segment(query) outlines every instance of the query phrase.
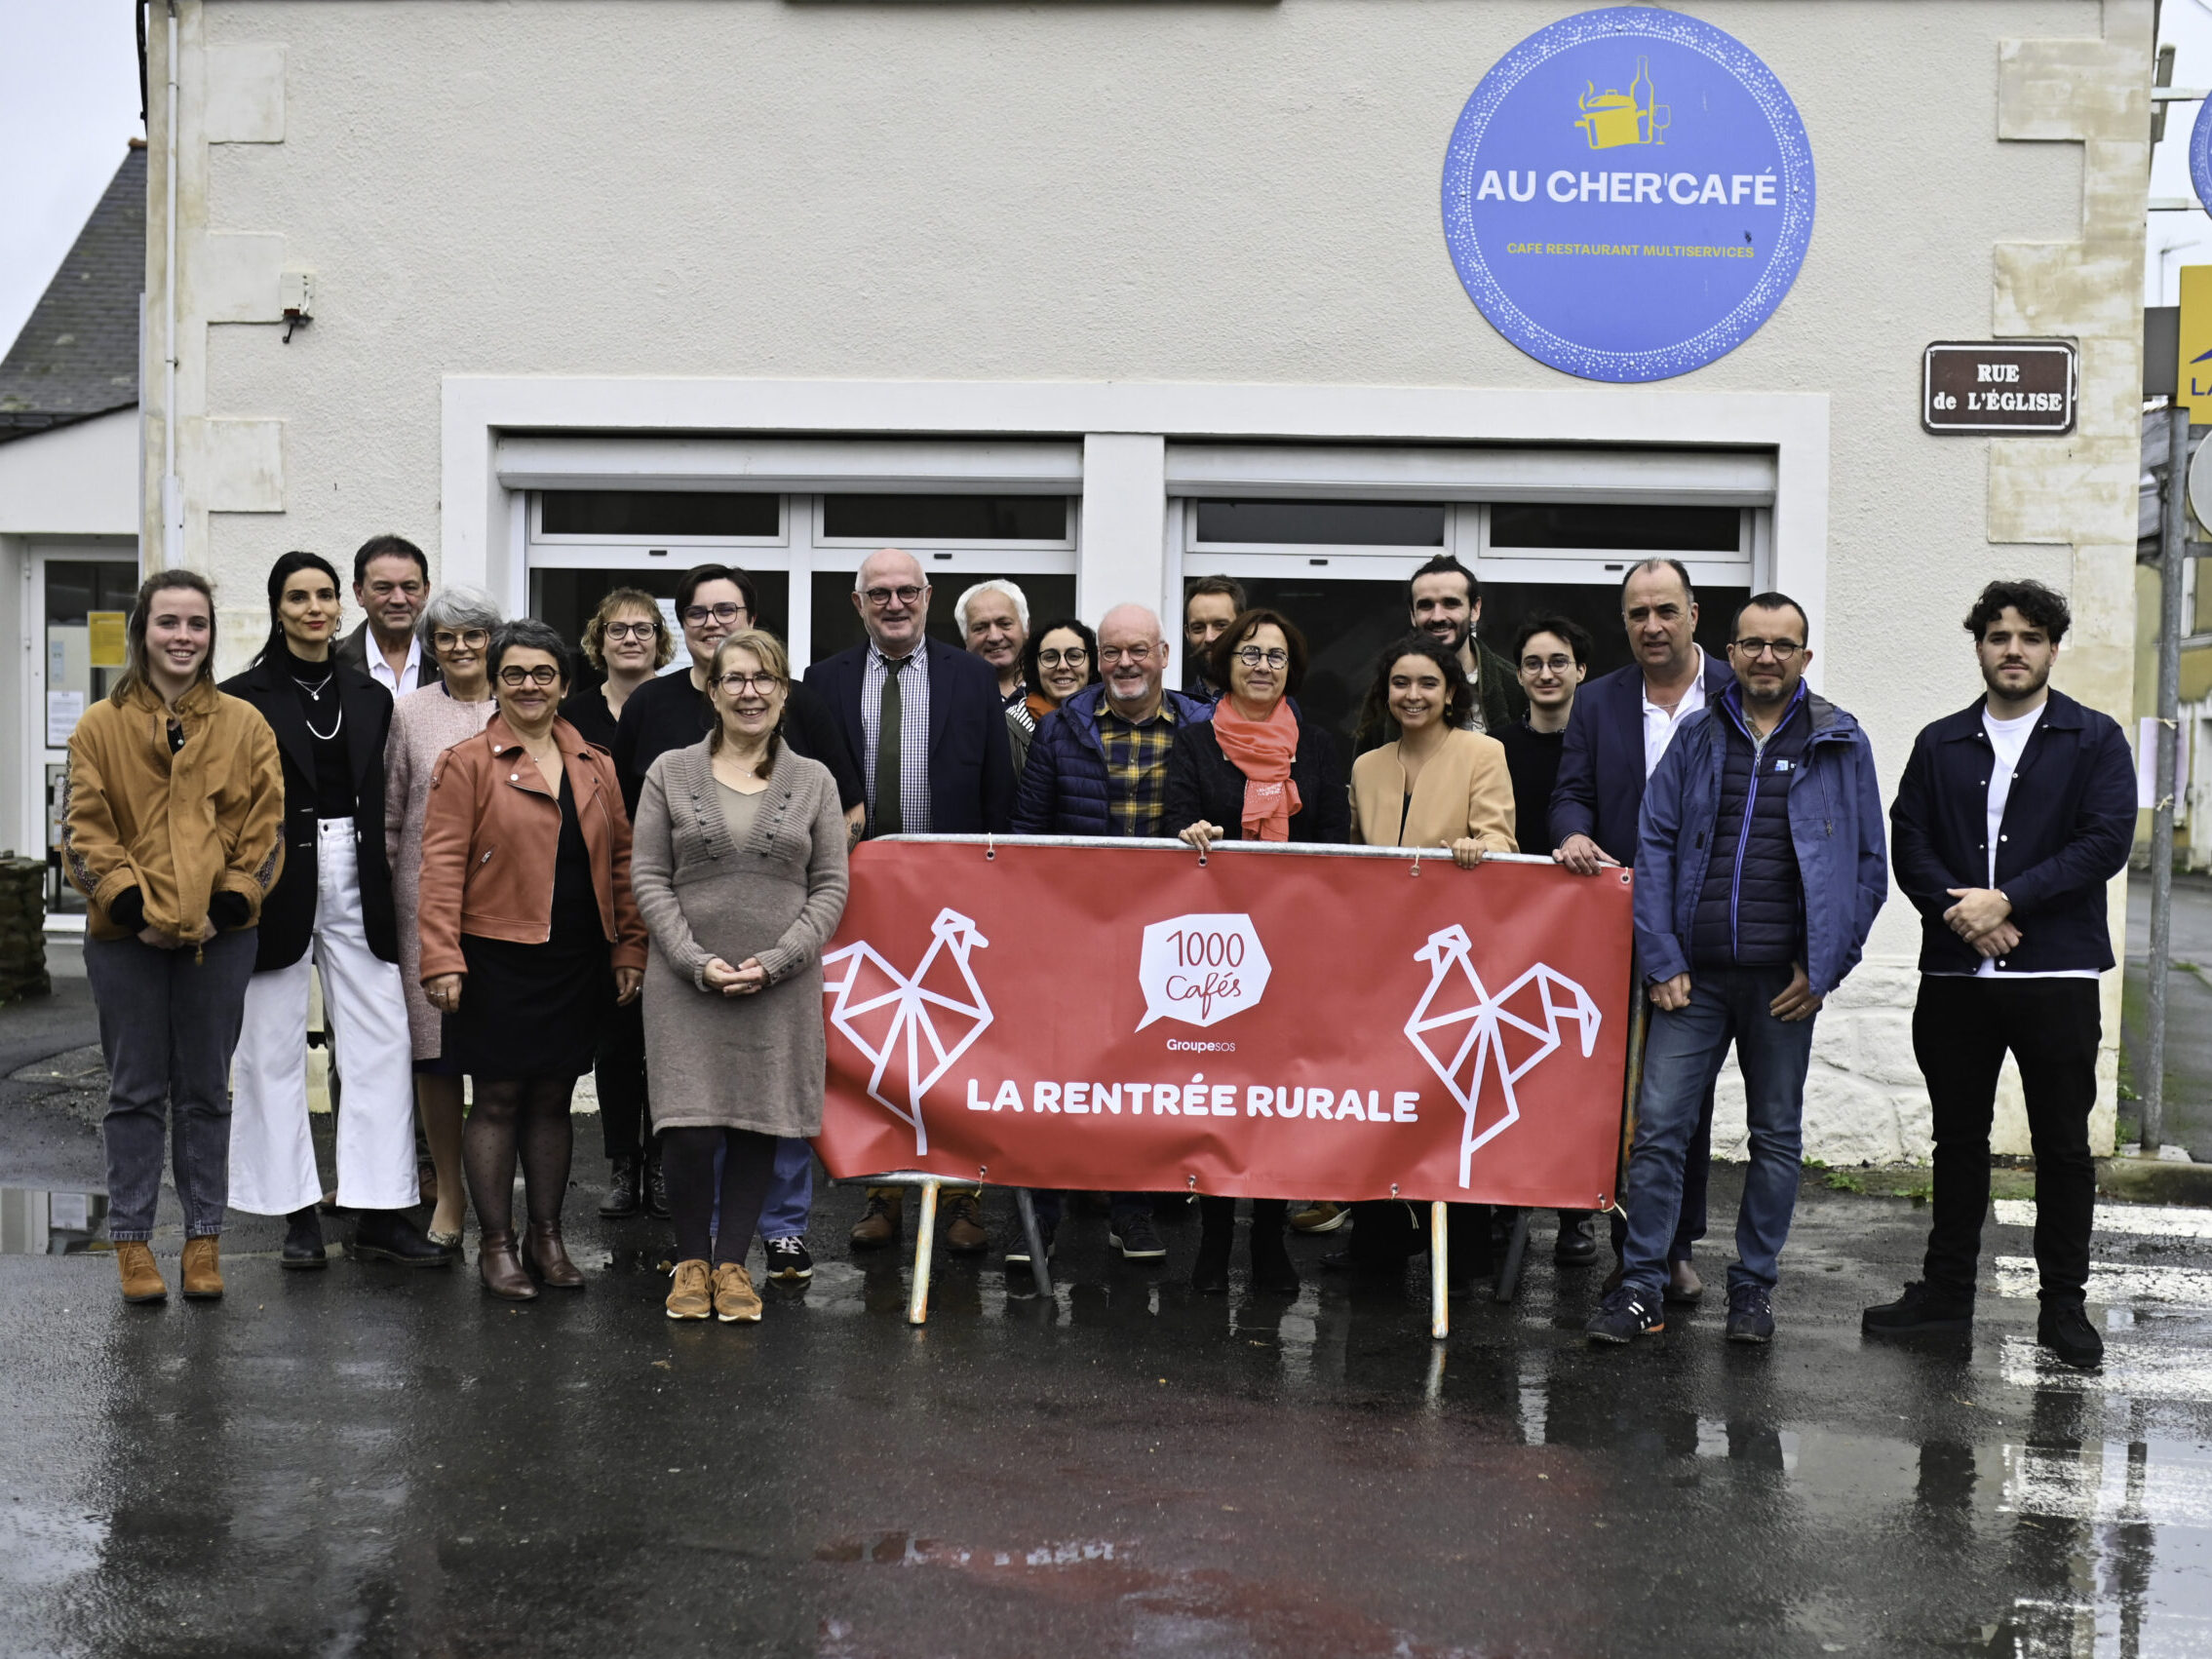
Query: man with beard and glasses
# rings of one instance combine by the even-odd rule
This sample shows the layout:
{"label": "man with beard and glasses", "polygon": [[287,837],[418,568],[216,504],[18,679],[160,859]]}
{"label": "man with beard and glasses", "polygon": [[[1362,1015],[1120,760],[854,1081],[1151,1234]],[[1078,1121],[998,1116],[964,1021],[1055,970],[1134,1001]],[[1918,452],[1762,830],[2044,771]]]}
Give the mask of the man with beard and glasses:
{"label": "man with beard and glasses", "polygon": [[1480,585],[1473,572],[1450,555],[1439,555],[1422,565],[1411,578],[1409,594],[1412,627],[1440,640],[1456,655],[1475,694],[1469,709],[1469,729],[1496,736],[1527,715],[1530,703],[1511,664],[1481,643],[1476,633],[1483,612]]}
{"label": "man with beard and glasses", "polygon": [[1920,732],[1891,811],[1897,884],[1921,914],[1921,983],[1914,1017],[1915,1051],[1930,1099],[1935,1158],[1932,1215],[1922,1281],[1908,1284],[1898,1301],[1866,1309],[1861,1324],[1870,1334],[1968,1328],[1972,1318],[1982,1224],[1990,1203],[1989,1141],[1999,1071],[2009,1049],[2021,1074],[2037,1172],[2035,1248],[2039,1279],[2038,1342],[2072,1367],[2098,1368],[2104,1344],[2083,1311],[2096,1186],[2088,1134],[2101,1034],[2100,975],[2114,966],[2106,886],[2128,860],[2137,811],[2131,752],[2118,723],[2047,686],[2071,616],[2064,597],[2035,581],[1997,581],[1986,587],[1968,614],[1987,696]]}
{"label": "man with beard and glasses", "polygon": [[1765,1344],[1775,1331],[1770,1301],[1801,1178],[1803,1100],[1815,1019],[1825,999],[1853,968],[1888,889],[1880,792],[1870,743],[1854,718],[1804,684],[1808,628],[1803,606],[1780,593],[1761,593],[1738,609],[1728,649],[1736,682],[1685,723],[1646,788],[1635,866],[1636,969],[1653,1008],[1623,1199],[1627,1219],[1622,1281],[1585,1327],[1592,1342],[1620,1344],[1665,1330],[1662,1299],[1684,1189],[1685,1160],[1712,1076],[1732,1042],[1744,1079],[1749,1153],[1728,1283],[1727,1341]]}

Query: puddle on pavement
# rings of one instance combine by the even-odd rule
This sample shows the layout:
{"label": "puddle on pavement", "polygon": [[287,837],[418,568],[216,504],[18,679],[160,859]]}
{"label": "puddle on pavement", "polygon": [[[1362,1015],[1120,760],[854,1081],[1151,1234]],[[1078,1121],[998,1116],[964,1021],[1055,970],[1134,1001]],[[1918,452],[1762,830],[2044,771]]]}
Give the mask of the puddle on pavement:
{"label": "puddle on pavement", "polygon": [[0,1187],[0,1254],[61,1255],[79,1254],[105,1247],[105,1239],[97,1239],[109,1206],[105,1194],[57,1189]]}

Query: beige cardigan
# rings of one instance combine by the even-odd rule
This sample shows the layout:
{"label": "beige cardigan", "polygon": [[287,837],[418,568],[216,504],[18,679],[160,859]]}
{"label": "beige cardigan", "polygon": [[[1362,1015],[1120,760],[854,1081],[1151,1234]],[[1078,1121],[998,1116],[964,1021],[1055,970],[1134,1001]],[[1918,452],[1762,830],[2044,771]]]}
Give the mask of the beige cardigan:
{"label": "beige cardigan", "polygon": [[1352,768],[1352,841],[1366,845],[1440,847],[1461,837],[1479,838],[1488,852],[1516,852],[1514,799],[1505,752],[1495,738],[1455,729],[1422,767],[1407,811],[1405,773],[1399,759],[1399,744],[1392,742],[1357,757]]}

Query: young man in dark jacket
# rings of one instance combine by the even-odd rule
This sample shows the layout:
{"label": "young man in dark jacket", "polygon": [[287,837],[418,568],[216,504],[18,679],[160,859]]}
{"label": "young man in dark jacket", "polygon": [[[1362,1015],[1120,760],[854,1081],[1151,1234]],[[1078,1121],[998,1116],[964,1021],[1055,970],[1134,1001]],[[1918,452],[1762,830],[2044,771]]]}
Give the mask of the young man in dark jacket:
{"label": "young man in dark jacket", "polygon": [[1923,1275],[1894,1302],[1865,1310],[1862,1327],[1871,1333],[1966,1328],[1971,1324],[1981,1231],[1989,1201],[1989,1140],[1999,1071],[2008,1049],[2019,1064],[2037,1169],[2036,1254],[2040,1282],[2039,1343],[2082,1370],[2101,1365],[2103,1343],[2083,1311],[2096,1186],[2086,1125],[2096,1098],[2101,974],[2113,967],[2106,883],[2126,865],[2136,818],[2133,761],[2118,723],[2047,687],[2071,615],[2062,596],[2034,581],[2000,581],[1988,585],[1967,616],[1988,695],[1921,731],[1891,812],[1898,884],[1922,916],[1921,984],[1914,1019],[1915,1053],[1928,1086],[1934,1144],[1934,1195]]}
{"label": "young man in dark jacket", "polygon": [[[1013,825],[1016,833],[1141,838],[1166,836],[1166,772],[1176,730],[1212,717],[1212,704],[1163,686],[1171,652],[1157,615],[1142,605],[1124,604],[1107,611],[1099,626],[1100,684],[1084,688],[1039,723],[1020,784]],[[1159,1260],[1167,1254],[1152,1218],[1149,1194],[1113,1193],[1110,1241],[1127,1260]],[[1039,1229],[1048,1250],[1062,1211],[1062,1193],[1042,1189],[1034,1195]],[[1008,1260],[1019,1265],[1028,1260],[1026,1241],[1009,1249]]]}
{"label": "young man in dark jacket", "polygon": [[1815,1017],[1824,999],[1855,965],[1888,888],[1880,794],[1871,749],[1856,720],[1805,686],[1806,621],[1797,602],[1772,592],[1752,598],[1736,614],[1729,650],[1736,680],[1707,710],[1688,716],[1646,788],[1635,869],[1636,956],[1654,1011],[1646,1049],[1639,1119],[1627,1175],[1624,1278],[1585,1328],[1594,1342],[1623,1343],[1664,1329],[1661,1297],[1682,1196],[1684,1157],[1710,1076],[1732,1040],[1744,1077],[1751,1146],[1728,1286],[1727,1339],[1763,1344],[1773,1332],[1770,1299],[1800,1180],[1804,1089]]}

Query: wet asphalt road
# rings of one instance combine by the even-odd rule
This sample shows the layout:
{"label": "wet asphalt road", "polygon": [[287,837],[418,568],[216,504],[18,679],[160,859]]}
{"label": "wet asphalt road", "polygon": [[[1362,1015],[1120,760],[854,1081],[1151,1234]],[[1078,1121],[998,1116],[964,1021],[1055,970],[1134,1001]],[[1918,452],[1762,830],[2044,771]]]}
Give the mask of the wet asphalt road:
{"label": "wet asphalt road", "polygon": [[[1558,1270],[1536,1250],[1518,1304],[1456,1303],[1449,1342],[1428,1337],[1425,1277],[1348,1285],[1312,1269],[1333,1239],[1293,1243],[1308,1285],[1296,1299],[1188,1292],[1195,1218],[1164,1225],[1172,1257],[1157,1271],[1109,1260],[1101,1218],[1065,1223],[1055,1301],[1013,1296],[1000,1258],[940,1258],[927,1327],[905,1324],[908,1254],[853,1255],[842,1243],[860,1193],[825,1191],[813,1234],[821,1272],[803,1295],[773,1293],[759,1327],[676,1326],[661,1317],[661,1224],[597,1219],[592,1120],[582,1118],[569,1232],[591,1286],[518,1309],[484,1296],[470,1270],[423,1273],[335,1259],[323,1275],[280,1272],[277,1222],[234,1216],[223,1303],[123,1307],[107,1256],[0,1254],[0,1654],[94,1656],[424,1655],[2193,1655],[2212,1652],[2212,1213],[2104,1209],[2092,1293],[2112,1359],[2090,1378],[2037,1358],[2026,1216],[2008,1206],[1989,1230],[1980,1326],[1971,1341],[1864,1342],[1856,1313],[1916,1271],[1925,1211],[1806,1184],[1768,1350],[1728,1349],[1708,1307],[1633,1351],[1591,1351],[1579,1335],[1603,1269]],[[59,1063],[0,1085],[1,1234],[20,1250],[28,1185],[97,1184],[97,1084]],[[60,1006],[0,1013],[0,1042],[82,1042]],[[173,1283],[181,1237],[169,1194],[155,1250]],[[1715,1216],[1731,1216],[1736,1177],[1716,1177]],[[1718,1235],[1699,1254],[1716,1284],[1729,1252]],[[993,1231],[1011,1232],[1011,1206],[992,1195]]]}
{"label": "wet asphalt road", "polygon": [[[1857,1307],[1893,1292],[1920,1244],[1911,1205],[1807,1190],[1770,1350],[1729,1350],[1709,1308],[1633,1352],[1592,1352],[1579,1337],[1597,1272],[1559,1272],[1539,1254],[1517,1305],[1463,1304],[1449,1343],[1428,1339],[1423,1286],[1311,1284],[1297,1299],[1193,1296],[1178,1274],[1108,1263],[1099,1219],[1069,1222],[1057,1306],[1009,1297],[998,1258],[943,1263],[925,1329],[904,1324],[905,1262],[853,1260],[834,1242],[804,1296],[774,1295],[760,1327],[675,1326],[660,1316],[654,1223],[601,1224],[575,1195],[589,1289],[517,1309],[483,1296],[472,1276],[352,1264],[286,1275],[269,1254],[232,1254],[223,1304],[124,1308],[105,1257],[0,1255],[0,1376],[13,1421],[0,1445],[0,1627],[10,1655],[1008,1654],[2201,1654],[2212,1649],[2212,1304],[2187,1273],[2166,1288],[2195,1302],[2102,1309],[2114,1361],[2101,1379],[2046,1368],[2032,1349],[2034,1302],[1987,1292],[1973,1341],[1875,1346],[1856,1332]],[[2212,1272],[2207,1241],[2112,1237],[2099,1259]],[[840,1189],[821,1207],[816,1241],[840,1241],[859,1195]],[[1992,1254],[2026,1255],[2026,1229],[2002,1226]],[[1193,1224],[1167,1229],[1186,1264]]]}

